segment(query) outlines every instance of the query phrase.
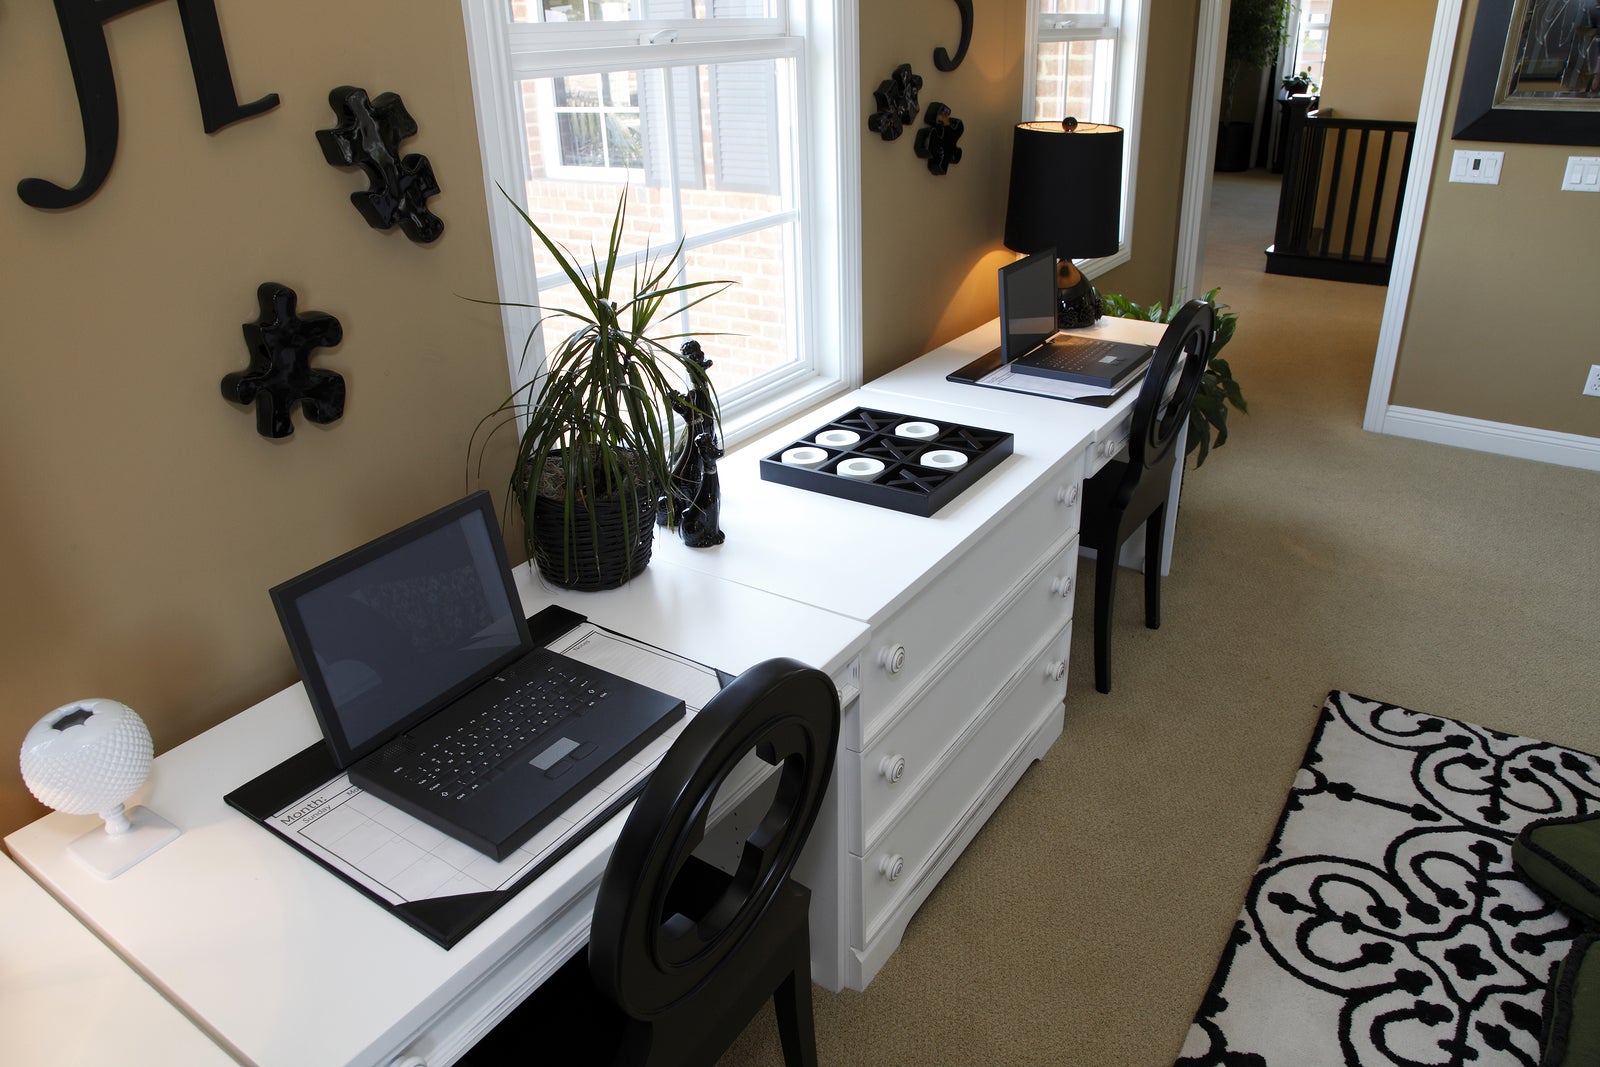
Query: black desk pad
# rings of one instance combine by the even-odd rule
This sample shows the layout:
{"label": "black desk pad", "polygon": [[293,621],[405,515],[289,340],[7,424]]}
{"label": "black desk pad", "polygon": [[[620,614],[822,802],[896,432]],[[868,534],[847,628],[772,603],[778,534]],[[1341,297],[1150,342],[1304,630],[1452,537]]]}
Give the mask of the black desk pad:
{"label": "black desk pad", "polygon": [[[275,838],[309,858],[443,948],[451,948],[585,838],[587,833],[574,834],[503,889],[393,904],[346,875],[319,856],[269,827],[270,820],[289,804],[333,780],[342,772],[333,763],[327,744],[320,740],[223,797],[226,803],[257,822]],[[529,618],[530,631],[536,644],[547,645],[587,620],[583,615],[552,604]],[[642,789],[647,778],[591,815],[585,826],[592,832],[633,801]],[[733,678],[719,669],[717,676],[725,687]]]}

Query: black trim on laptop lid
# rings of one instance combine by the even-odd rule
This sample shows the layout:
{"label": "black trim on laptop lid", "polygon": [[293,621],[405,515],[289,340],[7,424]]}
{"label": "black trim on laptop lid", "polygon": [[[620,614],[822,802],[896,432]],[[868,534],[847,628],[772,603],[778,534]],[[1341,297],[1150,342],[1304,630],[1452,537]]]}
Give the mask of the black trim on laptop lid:
{"label": "black trim on laptop lid", "polygon": [[[535,648],[517,594],[489,492],[481,490],[274,587],[270,594],[336,768],[343,768],[424,720]],[[428,611],[409,611],[408,603],[426,598]]]}

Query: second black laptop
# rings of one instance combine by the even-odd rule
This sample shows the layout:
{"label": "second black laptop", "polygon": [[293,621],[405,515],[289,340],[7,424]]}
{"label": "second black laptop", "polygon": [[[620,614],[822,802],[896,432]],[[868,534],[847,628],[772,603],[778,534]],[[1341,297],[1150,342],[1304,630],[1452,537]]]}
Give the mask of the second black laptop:
{"label": "second black laptop", "polygon": [[271,589],[272,599],[334,761],[360,787],[496,860],[502,860],[685,715],[684,701],[539,647],[530,636],[487,492],[478,492]]}
{"label": "second black laptop", "polygon": [[1056,258],[1053,249],[1024,257],[999,269],[999,294],[1002,362],[1013,372],[1116,390],[1145,368],[1154,350],[1151,346],[1099,339],[1080,334],[1057,332]]}

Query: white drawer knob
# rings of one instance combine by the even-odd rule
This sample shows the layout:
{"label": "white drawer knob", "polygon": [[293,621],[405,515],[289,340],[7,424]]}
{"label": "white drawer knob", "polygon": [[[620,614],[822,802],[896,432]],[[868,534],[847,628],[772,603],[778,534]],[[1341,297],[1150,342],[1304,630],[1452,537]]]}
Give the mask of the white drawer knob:
{"label": "white drawer knob", "polygon": [[888,673],[897,674],[903,669],[907,652],[903,645],[894,645],[883,648],[879,656],[879,662]]}
{"label": "white drawer knob", "polygon": [[1067,663],[1064,661],[1053,661],[1046,666],[1045,671],[1047,679],[1054,681],[1059,681],[1064,678],[1067,672]]}
{"label": "white drawer knob", "polygon": [[1102,456],[1108,458],[1114,456],[1120,449],[1119,442],[1113,440],[1109,440],[1102,443],[1101,448],[1101,452]]}
{"label": "white drawer knob", "polygon": [[1058,576],[1052,579],[1050,587],[1052,593],[1062,597],[1071,597],[1073,590],[1074,576]]}
{"label": "white drawer knob", "polygon": [[897,754],[883,757],[880,761],[879,768],[880,773],[892,785],[898,783],[902,778],[906,768],[906,762],[903,755]]}
{"label": "white drawer knob", "polygon": [[897,854],[882,856],[879,865],[880,873],[890,882],[896,881],[903,872],[904,864],[903,858]]}
{"label": "white drawer knob", "polygon": [[1079,494],[1079,487],[1075,484],[1070,486],[1061,488],[1058,492],[1058,501],[1062,504],[1068,507],[1074,506],[1077,502]]}

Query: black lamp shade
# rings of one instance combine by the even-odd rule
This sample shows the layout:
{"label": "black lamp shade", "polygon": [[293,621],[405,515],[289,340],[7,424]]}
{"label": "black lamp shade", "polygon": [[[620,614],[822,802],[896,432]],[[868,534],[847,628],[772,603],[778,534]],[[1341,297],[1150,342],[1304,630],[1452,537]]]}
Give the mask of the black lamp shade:
{"label": "black lamp shade", "polygon": [[1113,125],[1086,123],[1067,126],[1060,122],[1035,121],[1020,124],[1015,128],[1004,242],[1014,252],[1031,253],[1053,248],[1062,260],[1097,258],[1115,253],[1118,248],[1124,131]]}

